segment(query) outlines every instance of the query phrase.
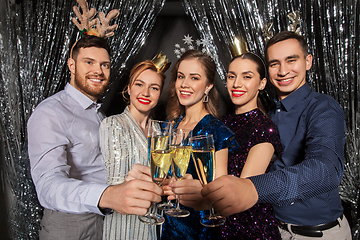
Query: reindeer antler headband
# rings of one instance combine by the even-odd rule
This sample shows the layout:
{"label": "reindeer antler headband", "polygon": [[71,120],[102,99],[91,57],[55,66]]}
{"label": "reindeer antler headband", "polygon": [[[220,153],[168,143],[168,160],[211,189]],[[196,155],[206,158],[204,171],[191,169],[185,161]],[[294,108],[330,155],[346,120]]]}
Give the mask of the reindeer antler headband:
{"label": "reindeer antler headband", "polygon": [[[298,10],[297,10],[292,13],[290,13],[286,16],[293,22],[289,25],[289,29],[288,30],[296,33],[300,35],[300,14]],[[272,22],[265,25],[262,30],[263,31],[263,35],[265,38],[265,40],[266,42],[274,36],[274,35],[273,31],[269,30],[272,28],[273,24]]]}
{"label": "reindeer antler headband", "polygon": [[84,0],[76,0],[80,6],[82,10],[82,14],[77,6],[73,6],[73,10],[78,19],[74,17],[72,18],[72,22],[77,26],[80,31],[81,35],[94,35],[100,37],[106,38],[114,35],[113,31],[119,28],[117,24],[110,26],[109,23],[112,19],[117,18],[120,13],[119,9],[114,9],[109,12],[106,16],[103,12],[99,12],[99,18],[93,19],[97,12],[95,8],[89,9],[88,3]]}
{"label": "reindeer antler headband", "polygon": [[[76,0],[80,6],[82,10],[82,14],[77,6],[73,6],[73,10],[78,19],[74,17],[72,18],[72,22],[76,25],[80,32],[81,36],[87,35],[91,35],[99,37],[106,38],[114,35],[113,31],[119,28],[117,24],[110,26],[109,23],[112,19],[116,18],[120,13],[119,9],[114,9],[109,12],[106,17],[103,12],[99,12],[99,16],[100,20],[98,18],[94,18],[97,12],[95,8],[89,9],[88,3],[84,0]],[[70,52],[70,57],[72,57],[72,53],[74,47],[78,41],[78,39],[73,45]]]}

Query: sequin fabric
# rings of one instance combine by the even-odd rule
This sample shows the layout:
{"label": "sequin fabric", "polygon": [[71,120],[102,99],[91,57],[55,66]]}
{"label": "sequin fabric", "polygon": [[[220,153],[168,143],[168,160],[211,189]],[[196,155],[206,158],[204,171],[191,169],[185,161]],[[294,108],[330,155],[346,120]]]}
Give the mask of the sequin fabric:
{"label": "sequin fabric", "polygon": [[[253,110],[242,114],[233,114],[224,118],[224,122],[231,130],[235,132],[236,139],[241,146],[229,155],[228,174],[239,177],[246,161],[248,153],[252,147],[259,143],[268,142],[272,144],[275,150],[278,155],[282,153],[282,148],[278,130],[275,124],[258,109]],[[265,204],[257,204],[250,209],[241,213],[235,214],[228,217],[226,223],[221,227],[221,231],[223,239],[268,239],[281,239],[273,214],[273,210],[270,204]]]}
{"label": "sequin fabric", "polygon": [[[123,113],[105,118],[100,125],[100,145],[104,159],[105,166],[107,173],[107,183],[111,185],[119,184],[123,182],[134,164],[137,163],[144,165],[149,166],[148,151],[148,145],[147,138],[138,124],[129,111],[127,106]],[[116,240],[114,239],[129,240],[135,240],[139,239],[156,240],[156,226],[148,225],[140,222],[137,215],[123,215],[114,211],[111,215],[106,215],[104,220],[103,239]]]}
{"label": "sequin fabric", "polygon": [[[209,211],[196,211],[193,209],[181,205],[181,209],[186,209],[190,212],[190,216],[183,218],[172,217],[165,215],[165,222],[163,225],[161,240],[200,240],[207,239],[211,240],[220,239],[221,234],[219,228],[204,227],[199,222],[202,217],[209,214]],[[216,151],[227,148],[231,151],[237,148],[238,146],[233,133],[225,124],[210,114],[204,117],[195,127],[193,130],[193,136],[211,134],[214,136],[215,149]],[[190,159],[189,165],[187,173],[191,173],[194,179],[198,179],[193,161]],[[177,121],[176,127],[182,118]]]}

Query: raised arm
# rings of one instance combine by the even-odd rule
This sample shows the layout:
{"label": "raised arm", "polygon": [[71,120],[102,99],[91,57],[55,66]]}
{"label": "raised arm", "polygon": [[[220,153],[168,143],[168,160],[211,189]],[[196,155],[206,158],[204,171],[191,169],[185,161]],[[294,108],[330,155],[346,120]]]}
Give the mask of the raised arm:
{"label": "raised arm", "polygon": [[[281,206],[289,205],[295,202],[309,199],[338,188],[343,174],[343,163],[345,139],[345,124],[343,111],[337,102],[333,98],[320,104],[314,104],[308,108],[307,112],[303,114],[299,121],[303,121],[306,125],[307,129],[302,144],[296,142],[286,148],[294,149],[294,151],[285,151],[282,157],[284,162],[289,158],[294,158],[294,154],[299,163],[262,175],[251,177],[249,178],[256,187],[259,194],[259,202],[266,202]],[[294,147],[299,145],[299,150]]]}

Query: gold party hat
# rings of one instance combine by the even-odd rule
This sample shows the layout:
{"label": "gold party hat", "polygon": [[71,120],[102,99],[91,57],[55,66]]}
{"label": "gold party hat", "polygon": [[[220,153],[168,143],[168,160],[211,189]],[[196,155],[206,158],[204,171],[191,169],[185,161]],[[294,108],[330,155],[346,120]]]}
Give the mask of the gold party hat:
{"label": "gold party hat", "polygon": [[248,51],[247,45],[245,40],[241,36],[241,41],[236,37],[235,36],[233,43],[233,44],[230,48],[232,56],[235,57],[240,55],[244,53],[247,53]]}
{"label": "gold party hat", "polygon": [[159,53],[151,60],[154,64],[159,72],[165,73],[166,70],[171,66],[171,62],[168,62],[168,58],[167,60],[166,55],[164,55],[161,53]]}

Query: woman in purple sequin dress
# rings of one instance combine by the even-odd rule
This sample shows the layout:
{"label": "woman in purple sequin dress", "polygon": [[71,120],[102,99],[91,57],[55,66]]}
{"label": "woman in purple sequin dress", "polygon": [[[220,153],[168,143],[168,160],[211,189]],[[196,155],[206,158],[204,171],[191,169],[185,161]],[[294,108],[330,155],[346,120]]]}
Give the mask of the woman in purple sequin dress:
{"label": "woman in purple sequin dress", "polygon": [[[265,173],[267,168],[272,164],[272,158],[274,154],[278,156],[282,153],[282,149],[278,130],[276,126],[258,107],[258,97],[259,91],[263,90],[266,84],[265,71],[265,66],[259,56],[251,53],[246,53],[236,57],[231,61],[227,77],[227,88],[231,99],[235,107],[235,113],[224,118],[225,123],[229,128],[235,132],[237,140],[240,146],[237,150],[229,154],[228,163],[228,174],[243,178]],[[256,204],[247,211],[235,214],[228,217],[226,223],[221,228],[223,239],[281,239],[270,204]]]}

